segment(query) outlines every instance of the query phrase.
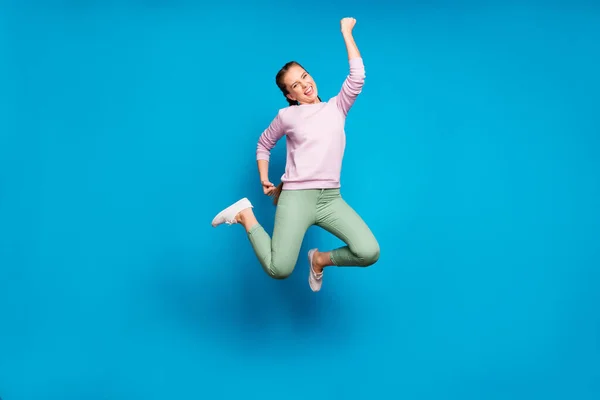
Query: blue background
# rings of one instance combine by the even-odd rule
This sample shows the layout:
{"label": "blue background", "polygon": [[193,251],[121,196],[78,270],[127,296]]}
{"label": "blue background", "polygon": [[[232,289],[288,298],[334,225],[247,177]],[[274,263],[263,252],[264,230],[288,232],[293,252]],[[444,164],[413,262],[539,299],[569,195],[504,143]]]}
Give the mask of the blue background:
{"label": "blue background", "polygon": [[[138,399],[376,399],[597,399],[600,395],[600,156],[600,124],[598,97],[600,90],[600,8],[591,1],[559,2],[378,1],[230,2],[202,6],[199,1],[3,1],[0,22],[0,393],[3,400]],[[320,294],[309,291],[304,252],[313,246],[332,248],[341,242],[316,228],[309,230],[296,271],[287,281],[275,281],[264,275],[240,227],[210,228],[214,213],[241,196],[249,196],[269,233],[275,210],[259,187],[255,158],[256,139],[286,101],[273,83],[276,71],[288,60],[299,60],[316,78],[323,98],[335,95],[349,70],[338,21],[345,16],[357,17],[355,36],[367,68],[367,83],[347,122],[348,145],[343,172],[343,193],[377,234],[382,250],[379,263],[368,269],[329,269]],[[284,167],[284,142],[274,152],[270,178],[278,183]]]}

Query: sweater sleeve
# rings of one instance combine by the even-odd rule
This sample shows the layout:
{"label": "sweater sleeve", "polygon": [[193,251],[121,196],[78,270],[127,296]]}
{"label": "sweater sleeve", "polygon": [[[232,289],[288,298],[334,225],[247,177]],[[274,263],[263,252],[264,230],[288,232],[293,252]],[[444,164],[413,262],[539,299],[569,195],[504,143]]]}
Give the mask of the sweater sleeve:
{"label": "sweater sleeve", "polygon": [[364,59],[360,58],[351,58],[349,61],[349,74],[345,80],[339,93],[336,100],[337,102],[338,108],[345,117],[353,105],[357,97],[361,92],[363,87],[366,75],[363,60]]}
{"label": "sweater sleeve", "polygon": [[276,116],[272,121],[268,127],[263,131],[258,140],[257,146],[256,153],[257,160],[264,160],[269,161],[270,159],[271,150],[275,147],[276,143],[282,138],[285,132],[283,124],[280,110]]}

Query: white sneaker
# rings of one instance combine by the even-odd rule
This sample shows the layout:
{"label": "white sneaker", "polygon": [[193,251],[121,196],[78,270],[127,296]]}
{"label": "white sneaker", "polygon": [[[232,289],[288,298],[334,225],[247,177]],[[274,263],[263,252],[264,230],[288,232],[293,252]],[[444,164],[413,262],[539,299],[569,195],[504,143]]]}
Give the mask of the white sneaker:
{"label": "white sneaker", "polygon": [[242,198],[242,199],[231,205],[220,212],[215,216],[212,222],[212,226],[215,227],[224,223],[228,225],[237,224],[236,217],[242,210],[253,207],[249,200],[246,198]]}
{"label": "white sneaker", "polygon": [[308,252],[309,270],[309,277],[308,279],[309,285],[313,292],[317,292],[321,289],[322,283],[323,272],[317,274],[313,268],[313,258],[314,254],[318,249],[314,248]]}

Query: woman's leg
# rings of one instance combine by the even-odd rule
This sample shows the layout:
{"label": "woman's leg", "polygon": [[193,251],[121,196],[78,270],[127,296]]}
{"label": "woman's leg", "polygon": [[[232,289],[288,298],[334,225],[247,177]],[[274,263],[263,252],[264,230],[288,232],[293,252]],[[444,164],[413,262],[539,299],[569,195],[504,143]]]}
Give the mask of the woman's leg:
{"label": "woman's leg", "polygon": [[316,274],[321,274],[324,267],[329,266],[355,266],[364,267],[372,265],[378,261],[380,253],[380,247],[375,237],[363,219],[341,197],[338,190],[328,190],[324,191],[318,204],[317,220],[316,224],[342,240],[347,245],[328,252],[322,252],[316,251],[312,253],[312,268]]}
{"label": "woman's leg", "polygon": [[239,223],[244,227],[253,249],[265,272],[274,279],[285,279],[292,273],[295,267],[304,236],[309,227],[315,222],[315,208],[317,196],[314,191],[282,191],[279,199],[275,217],[275,222],[272,239],[257,220],[249,203],[242,202],[240,206],[234,207],[236,203],[218,215],[227,215],[224,219],[230,221],[229,223]]}

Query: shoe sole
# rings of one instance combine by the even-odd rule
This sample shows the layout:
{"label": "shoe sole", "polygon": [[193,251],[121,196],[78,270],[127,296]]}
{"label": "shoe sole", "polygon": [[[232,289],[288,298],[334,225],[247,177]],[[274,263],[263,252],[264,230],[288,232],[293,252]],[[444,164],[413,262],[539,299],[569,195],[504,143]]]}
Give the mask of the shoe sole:
{"label": "shoe sole", "polygon": [[309,286],[313,292],[317,292],[320,291],[321,287],[320,285],[317,289],[313,288],[312,283],[311,285],[312,271],[312,259],[316,250],[317,249],[313,249],[308,252],[309,272],[309,276],[308,280]]}

